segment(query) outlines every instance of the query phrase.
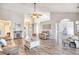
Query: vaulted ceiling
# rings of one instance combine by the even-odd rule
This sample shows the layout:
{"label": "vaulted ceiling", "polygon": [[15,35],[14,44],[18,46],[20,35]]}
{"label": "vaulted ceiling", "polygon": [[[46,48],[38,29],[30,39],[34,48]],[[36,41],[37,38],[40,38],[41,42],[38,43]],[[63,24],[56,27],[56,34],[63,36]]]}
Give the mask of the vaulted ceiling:
{"label": "vaulted ceiling", "polygon": [[[31,15],[33,12],[33,3],[0,3],[0,18],[7,19],[13,19],[14,21],[15,17],[17,19],[21,19],[20,15],[21,16],[24,17],[25,14],[25,16],[28,15],[28,16]],[[50,12],[68,12],[75,13],[79,13],[79,4],[77,3],[37,3],[37,4],[36,8],[37,6],[37,11],[42,14],[47,16],[47,14],[48,16]],[[16,14],[17,12],[17,16]],[[78,8],[77,9],[77,7],[78,7]]]}
{"label": "vaulted ceiling", "polygon": [[[56,12],[79,12],[79,8],[77,8],[79,5],[79,4],[75,3],[37,3],[37,11],[38,11],[42,13],[51,12],[49,11]],[[29,14],[33,12],[33,4],[31,3],[0,3],[0,8],[7,9],[20,13]]]}

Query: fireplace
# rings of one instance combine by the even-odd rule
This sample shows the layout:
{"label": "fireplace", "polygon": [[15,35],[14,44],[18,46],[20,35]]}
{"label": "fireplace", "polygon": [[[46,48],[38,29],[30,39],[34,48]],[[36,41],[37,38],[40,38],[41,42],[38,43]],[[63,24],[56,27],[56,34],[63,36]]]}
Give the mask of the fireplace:
{"label": "fireplace", "polygon": [[14,31],[14,39],[22,39],[22,31]]}

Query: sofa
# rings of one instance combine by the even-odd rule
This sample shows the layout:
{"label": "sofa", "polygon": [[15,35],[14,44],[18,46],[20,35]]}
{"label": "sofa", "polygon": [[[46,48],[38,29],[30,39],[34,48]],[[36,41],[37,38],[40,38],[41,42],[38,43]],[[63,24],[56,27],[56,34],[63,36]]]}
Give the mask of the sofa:
{"label": "sofa", "polygon": [[67,43],[69,45],[73,44],[74,45],[75,44],[77,49],[78,47],[79,49],[79,37],[75,35],[72,35],[72,36],[62,40],[63,44],[64,42],[64,47]]}
{"label": "sofa", "polygon": [[39,33],[39,38],[42,39],[46,40],[49,36],[49,31],[42,31],[42,33]]}
{"label": "sofa", "polygon": [[45,33],[39,33],[39,38],[42,39],[46,40],[47,38]]}
{"label": "sofa", "polygon": [[40,41],[35,33],[33,33],[32,36],[29,36],[28,39],[25,40],[25,45],[24,46],[30,49],[38,47],[40,47]]}

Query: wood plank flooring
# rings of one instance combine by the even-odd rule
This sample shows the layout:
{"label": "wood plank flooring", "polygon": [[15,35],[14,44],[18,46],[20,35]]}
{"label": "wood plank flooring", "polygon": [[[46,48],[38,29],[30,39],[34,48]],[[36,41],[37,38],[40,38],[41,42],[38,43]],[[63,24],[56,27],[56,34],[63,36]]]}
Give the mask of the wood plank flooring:
{"label": "wood plank flooring", "polygon": [[17,39],[13,42],[15,42],[15,46],[7,47],[9,48],[4,49],[5,53],[3,53],[1,51],[0,56],[1,54],[1,52],[3,56],[3,54],[18,55],[79,55],[79,49],[75,48],[69,48],[61,47],[56,43],[54,39],[42,40],[40,40],[41,46],[38,48],[29,49],[24,47],[24,41],[21,39]]}
{"label": "wood plank flooring", "polygon": [[41,40],[41,47],[40,48],[36,48],[30,49],[30,50],[26,48],[26,50],[24,50],[25,52],[24,51],[25,55],[79,55],[79,49],[75,48],[70,48],[66,47],[68,48],[62,47],[61,47],[56,43],[54,39],[53,40],[51,39],[52,40],[49,39],[47,40]]}

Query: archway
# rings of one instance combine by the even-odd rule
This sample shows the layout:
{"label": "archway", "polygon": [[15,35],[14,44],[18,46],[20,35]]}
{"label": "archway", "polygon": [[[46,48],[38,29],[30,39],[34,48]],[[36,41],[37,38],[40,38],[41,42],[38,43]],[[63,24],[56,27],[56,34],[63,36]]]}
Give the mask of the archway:
{"label": "archway", "polygon": [[58,42],[61,47],[62,45],[62,40],[68,37],[69,36],[75,35],[74,34],[74,22],[69,19],[62,19],[58,24],[58,32],[57,30],[58,34],[57,32],[58,40]]}

